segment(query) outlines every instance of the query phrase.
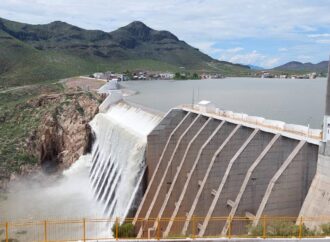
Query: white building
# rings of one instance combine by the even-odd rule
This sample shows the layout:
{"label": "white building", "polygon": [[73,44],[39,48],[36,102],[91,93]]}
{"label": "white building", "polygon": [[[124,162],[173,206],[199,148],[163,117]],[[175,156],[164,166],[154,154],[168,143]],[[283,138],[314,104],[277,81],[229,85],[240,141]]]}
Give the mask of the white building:
{"label": "white building", "polygon": [[161,79],[173,79],[174,78],[174,74],[172,73],[160,73],[159,75]]}
{"label": "white building", "polygon": [[103,94],[108,94],[112,91],[114,90],[118,90],[118,84],[117,80],[111,80],[109,81],[104,85],[100,88],[99,87],[98,93]]}
{"label": "white building", "polygon": [[210,101],[204,100],[203,100],[199,102],[196,106],[197,109],[201,112],[215,112],[216,107],[215,104]]}
{"label": "white building", "polygon": [[94,78],[99,79],[105,79],[104,73],[101,73],[97,72],[99,73],[94,73],[93,76]]}

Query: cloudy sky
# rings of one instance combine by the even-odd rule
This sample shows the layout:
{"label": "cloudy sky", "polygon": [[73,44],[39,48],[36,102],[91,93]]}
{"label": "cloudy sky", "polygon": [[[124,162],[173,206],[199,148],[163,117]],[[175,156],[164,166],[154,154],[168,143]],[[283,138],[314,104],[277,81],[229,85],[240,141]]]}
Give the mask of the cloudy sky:
{"label": "cloudy sky", "polygon": [[293,60],[316,63],[329,58],[330,50],[330,0],[50,0],[1,0],[0,7],[0,17],[27,23],[38,24],[46,23],[56,20],[61,20],[88,29],[100,29],[106,31],[112,31],[135,20],[140,20],[152,28],[162,30],[169,30],[183,40],[196,47],[215,58],[236,63],[249,64],[265,67],[273,67]]}

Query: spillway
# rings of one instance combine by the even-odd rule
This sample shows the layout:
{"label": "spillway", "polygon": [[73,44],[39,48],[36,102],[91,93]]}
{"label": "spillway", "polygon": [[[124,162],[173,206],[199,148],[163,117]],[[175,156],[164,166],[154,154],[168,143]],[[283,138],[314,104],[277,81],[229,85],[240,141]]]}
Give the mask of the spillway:
{"label": "spillway", "polygon": [[[231,233],[240,233],[239,228],[245,228],[250,224],[257,225],[262,216],[289,216],[297,218],[316,172],[320,132],[316,130],[310,130],[300,126],[290,125],[277,121],[271,121],[261,118],[227,112],[221,112],[215,109],[209,110],[202,107],[188,106],[183,106],[171,110],[151,132],[148,136],[147,143],[147,175],[148,186],[135,216],[134,223],[138,237],[147,237],[159,230],[163,237],[180,235],[189,236],[194,232],[201,236],[218,236],[225,235],[231,222],[225,219],[217,220],[212,218],[228,218],[237,216],[245,218],[238,227],[233,225]],[[193,217],[199,218],[195,225],[190,223]],[[161,225],[156,218],[163,218]],[[178,218],[182,220],[173,221]]]}
{"label": "spillway", "polygon": [[113,105],[104,112],[96,115],[91,124],[95,139],[92,150],[92,166],[90,172],[90,182],[93,189],[95,198],[104,206],[104,214],[108,217],[117,217],[124,218],[137,207],[142,181],[146,169],[145,156],[145,150],[147,142],[147,135],[159,122],[160,116],[147,112],[140,108],[121,102]]}

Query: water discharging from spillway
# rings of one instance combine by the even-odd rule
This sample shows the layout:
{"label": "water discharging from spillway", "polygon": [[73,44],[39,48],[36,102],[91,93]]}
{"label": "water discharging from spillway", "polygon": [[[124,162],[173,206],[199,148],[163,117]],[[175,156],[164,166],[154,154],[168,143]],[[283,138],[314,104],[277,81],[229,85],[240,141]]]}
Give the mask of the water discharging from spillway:
{"label": "water discharging from spillway", "polygon": [[140,186],[146,168],[145,161],[145,152],[147,136],[151,131],[160,121],[160,117],[133,106],[124,103],[120,103],[110,107],[106,112],[97,114],[94,119],[90,123],[94,133],[95,139],[92,150],[92,166],[90,172],[90,180],[94,193],[95,198],[103,205],[105,217],[116,217],[125,218],[133,208],[137,206],[135,202],[139,195]]}
{"label": "water discharging from spillway", "polygon": [[[40,174],[24,179],[13,181],[8,193],[0,194],[0,222],[12,221],[35,221],[52,220],[59,221],[76,219],[80,221],[84,218],[91,219],[115,217],[121,217],[121,222],[135,205],[134,200],[138,197],[140,184],[145,168],[145,151],[147,134],[159,123],[161,117],[124,103],[120,103],[110,107],[107,112],[97,114],[91,123],[95,138],[91,154],[83,155],[68,169],[59,177],[50,177]],[[52,230],[51,226],[55,227],[61,225],[49,225],[48,236],[55,241],[64,241],[69,238],[82,235],[81,224],[77,222],[76,227],[63,224],[64,228],[70,228],[70,230]],[[88,223],[86,236],[93,237],[97,234],[102,237],[111,237],[111,224],[97,223]],[[42,236],[42,232],[37,233],[34,227],[28,228],[22,233],[22,227],[10,229],[11,236],[22,241],[37,241],[36,236]],[[0,233],[0,241],[4,235]]]}

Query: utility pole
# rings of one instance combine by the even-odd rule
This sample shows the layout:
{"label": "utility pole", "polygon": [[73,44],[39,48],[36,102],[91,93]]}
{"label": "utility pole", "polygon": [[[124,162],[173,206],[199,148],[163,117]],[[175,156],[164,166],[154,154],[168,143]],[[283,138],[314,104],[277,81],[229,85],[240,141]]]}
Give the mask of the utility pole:
{"label": "utility pole", "polygon": [[329,57],[328,70],[327,84],[326,95],[326,105],[325,114],[326,116],[330,116],[330,59]]}
{"label": "utility pole", "polygon": [[197,102],[201,101],[200,100],[199,93],[200,88],[198,86],[197,93]]}
{"label": "utility pole", "polygon": [[192,108],[194,108],[194,89],[193,87],[192,94]]}
{"label": "utility pole", "polygon": [[326,97],[325,112],[323,126],[323,137],[322,137],[324,144],[324,155],[330,156],[330,114],[330,59],[329,57],[328,68],[327,86],[326,91]]}

